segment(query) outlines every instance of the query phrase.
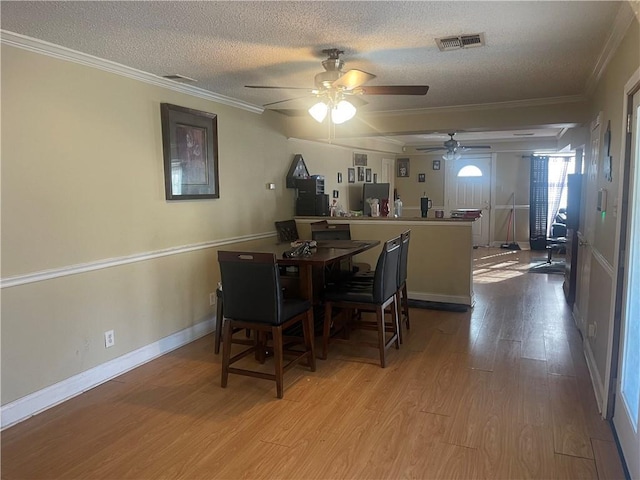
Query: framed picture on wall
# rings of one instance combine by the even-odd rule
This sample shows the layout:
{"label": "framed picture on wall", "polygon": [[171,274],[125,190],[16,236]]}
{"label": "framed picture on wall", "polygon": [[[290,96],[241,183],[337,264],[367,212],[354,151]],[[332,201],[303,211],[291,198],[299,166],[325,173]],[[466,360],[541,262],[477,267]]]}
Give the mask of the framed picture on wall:
{"label": "framed picture on wall", "polygon": [[373,175],[373,183],[377,183],[378,179],[378,175],[379,174],[375,173]]}
{"label": "framed picture on wall", "polygon": [[419,175],[418,173],[418,182],[423,183],[426,181],[426,175],[424,173],[420,173]]}
{"label": "framed picture on wall", "polygon": [[166,103],[161,103],[161,118],[166,200],[181,200],[219,198],[218,157],[217,115]]}
{"label": "framed picture on wall", "polygon": [[400,158],[398,159],[397,160],[397,177],[409,177],[409,158]]}
{"label": "framed picture on wall", "polygon": [[367,154],[358,153],[354,153],[353,156],[353,165],[356,166],[367,166],[367,160],[368,162]]}
{"label": "framed picture on wall", "polygon": [[365,171],[365,181],[367,182],[371,182],[372,180],[372,170],[371,168],[367,168]]}
{"label": "framed picture on wall", "polygon": [[440,160],[433,160],[432,167],[433,170],[440,170]]}
{"label": "framed picture on wall", "polygon": [[357,168],[357,173],[358,175],[357,180],[360,182],[364,182],[365,180],[365,168],[360,166],[358,167]]}
{"label": "framed picture on wall", "polygon": [[349,168],[347,169],[348,175],[348,183],[355,183],[355,168]]}
{"label": "framed picture on wall", "polygon": [[342,174],[343,173],[339,172],[337,174],[337,183],[342,183]]}

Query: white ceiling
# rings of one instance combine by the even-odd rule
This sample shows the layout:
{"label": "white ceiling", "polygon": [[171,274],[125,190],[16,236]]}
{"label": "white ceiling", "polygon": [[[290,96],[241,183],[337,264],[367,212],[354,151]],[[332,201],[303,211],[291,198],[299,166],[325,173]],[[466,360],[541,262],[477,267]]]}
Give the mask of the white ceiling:
{"label": "white ceiling", "polygon": [[[302,95],[300,91],[247,89],[244,84],[313,87],[313,75],[322,71],[323,49],[336,47],[344,50],[345,70],[356,68],[378,75],[366,85],[428,84],[431,88],[426,96],[368,96],[361,112],[379,112],[550,98],[583,94],[610,34],[622,2],[600,1],[438,1],[380,1],[318,2],[314,1],[216,2],[152,1],[48,2],[1,2],[1,28],[5,30],[40,39],[157,75],[180,74],[197,80],[197,87],[257,105]],[[434,38],[483,32],[487,46],[446,52],[437,49]],[[441,138],[408,136],[400,141],[413,145]],[[488,139],[486,131],[481,137],[466,137],[461,131],[458,140]],[[278,107],[295,108],[295,101]]]}

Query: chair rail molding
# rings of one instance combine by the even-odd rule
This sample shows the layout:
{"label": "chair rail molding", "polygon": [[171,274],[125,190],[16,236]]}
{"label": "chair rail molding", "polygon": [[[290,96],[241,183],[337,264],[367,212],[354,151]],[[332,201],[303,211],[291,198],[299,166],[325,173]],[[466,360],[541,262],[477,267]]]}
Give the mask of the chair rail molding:
{"label": "chair rail molding", "polygon": [[108,268],[116,266],[150,260],[157,258],[227,245],[242,242],[262,239],[276,236],[276,231],[235,237],[193,244],[172,247],[164,249],[105,259],[84,263],[8,277],[0,279],[0,289],[9,288],[31,283]]}

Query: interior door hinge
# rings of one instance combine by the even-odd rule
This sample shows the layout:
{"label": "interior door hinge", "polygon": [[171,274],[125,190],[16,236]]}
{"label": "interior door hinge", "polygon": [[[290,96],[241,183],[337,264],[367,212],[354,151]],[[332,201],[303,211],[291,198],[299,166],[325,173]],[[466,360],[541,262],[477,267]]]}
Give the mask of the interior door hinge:
{"label": "interior door hinge", "polygon": [[626,133],[629,134],[631,133],[632,121],[632,113],[628,113],[627,118]]}

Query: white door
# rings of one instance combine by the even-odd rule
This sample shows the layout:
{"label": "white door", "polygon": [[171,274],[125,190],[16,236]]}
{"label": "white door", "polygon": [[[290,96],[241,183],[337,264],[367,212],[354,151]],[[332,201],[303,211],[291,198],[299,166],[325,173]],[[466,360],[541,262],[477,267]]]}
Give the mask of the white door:
{"label": "white door", "polygon": [[624,278],[620,335],[620,348],[618,378],[616,389],[616,398],[613,417],[614,424],[631,478],[640,478],[640,437],[639,433],[640,387],[640,244],[640,181],[640,150],[638,118],[640,118],[640,92],[636,92],[633,98],[631,165],[629,183],[629,195],[626,240],[626,254],[624,260]]}
{"label": "white door", "polygon": [[581,216],[577,233],[579,246],[578,251],[578,284],[576,292],[576,307],[578,311],[577,319],[579,328],[586,339],[586,326],[588,322],[588,308],[592,255],[591,246],[594,240],[595,224],[595,213],[597,202],[597,176],[600,145],[600,135],[601,129],[598,115],[598,121],[593,123],[591,131],[591,147],[584,174],[581,204]]}
{"label": "white door", "polygon": [[491,177],[491,155],[468,155],[452,161],[446,161],[445,180],[445,209],[450,210],[465,208],[482,210],[482,217],[475,221],[472,228],[474,245],[489,245],[489,228]]}

